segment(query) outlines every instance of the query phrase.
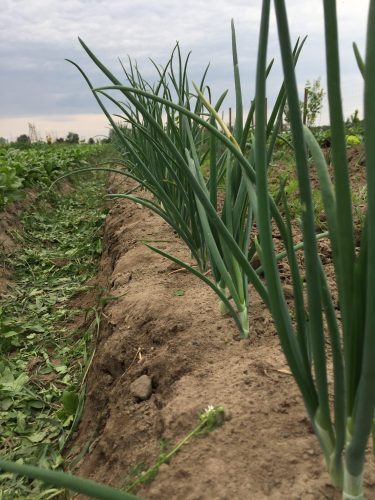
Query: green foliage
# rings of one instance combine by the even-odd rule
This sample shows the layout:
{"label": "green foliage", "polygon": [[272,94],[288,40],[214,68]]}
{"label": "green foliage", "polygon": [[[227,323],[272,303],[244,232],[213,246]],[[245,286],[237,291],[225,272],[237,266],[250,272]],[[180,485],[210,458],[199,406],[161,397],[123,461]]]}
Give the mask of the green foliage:
{"label": "green foliage", "polygon": [[330,127],[317,127],[319,128],[314,128],[312,131],[318,143],[321,147],[329,147],[331,144],[331,131]]}
{"label": "green foliage", "polygon": [[[198,85],[192,83],[196,93],[191,91],[187,75],[188,56],[183,62],[179,45],[176,46],[166,66],[161,68],[154,64],[158,72],[158,80],[153,86],[144,80],[137,67],[130,62],[130,69],[123,68],[127,81],[125,85],[101,62],[81,39],[80,42],[85,51],[111,83],[107,86],[96,89],[81,68],[73,62],[84,78],[117,135],[124,161],[123,174],[135,180],[153,195],[152,199],[142,196],[142,191],[112,195],[133,200],[152,210],[164,219],[186,243],[198,265],[196,269],[173,256],[151,246],[149,248],[179,264],[210,286],[220,298],[219,308],[222,313],[232,315],[243,338],[249,336],[248,307],[248,285],[250,280],[263,299],[267,302],[267,291],[249,263],[248,255],[255,219],[256,192],[253,185],[255,181],[253,165],[254,146],[249,133],[255,108],[251,105],[245,121],[234,25],[232,21],[232,52],[236,106],[236,121],[231,132],[220,117],[220,109],[227,93],[223,92],[216,103],[212,103],[210,88],[205,86],[206,71]],[[271,160],[285,102],[285,90],[282,84],[268,121],[266,133],[269,143],[267,157]],[[118,108],[124,126],[115,123],[105,104],[107,99]],[[305,40],[298,39],[293,50],[293,58],[296,64]],[[224,200],[218,200],[218,189],[225,178]],[[208,278],[204,272],[210,264],[213,279]],[[267,79],[273,64],[272,60],[264,72]],[[122,95],[117,99],[107,90],[116,90]],[[209,156],[209,169],[205,162]],[[269,200],[275,210],[274,201]]]}
{"label": "green foliage", "polygon": [[[256,77],[256,97],[244,125],[241,89],[234,29],[232,35],[233,68],[236,91],[236,122],[232,131],[224,124],[219,112],[225,92],[215,106],[202,82],[193,95],[186,83],[186,64],[179,63],[177,74],[173,71],[172,57],[165,68],[158,68],[160,79],[154,87],[144,81],[135,64],[125,73],[129,84],[123,85],[96,57],[81,40],[84,50],[109,79],[110,85],[95,88],[77,65],[98,102],[116,131],[123,148],[124,165],[129,167],[125,173],[151,192],[153,198],[126,193],[119,196],[141,203],[163,217],[185,241],[199,264],[209,263],[214,280],[175,257],[153,247],[149,247],[197,275],[217,293],[236,321],[243,336],[247,335],[248,283],[252,284],[272,313],[285,356],[302,395],[313,429],[319,440],[334,485],[345,490],[344,498],[362,498],[362,475],[366,444],[373,426],[375,401],[374,382],[375,339],[373,326],[375,322],[375,142],[368,139],[375,128],[375,1],[370,2],[367,58],[364,64],[367,189],[368,210],[360,237],[360,249],[355,248],[351,188],[348,168],[345,132],[340,91],[336,2],[323,0],[326,41],[327,75],[331,128],[329,132],[332,155],[329,163],[309,128],[303,126],[295,72],[295,66],[301,45],[299,40],[292,51],[284,0],[274,1],[283,64],[284,82],[270,120],[266,121],[267,50],[271,0],[263,0]],[[288,185],[282,178],[277,194],[272,198],[269,188],[269,171],[287,92],[291,137],[294,145],[294,175]],[[315,205],[324,208],[333,258],[334,290],[330,289],[316,244]],[[289,265],[294,298],[292,306],[285,295],[275,247],[275,231]],[[310,85],[306,112],[307,124],[313,125],[320,110],[323,93],[319,81]],[[303,241],[295,245],[291,209],[288,198],[298,199]],[[144,474],[142,478],[153,478],[159,467],[190,438],[191,433],[170,452],[161,454],[156,464]],[[106,98],[116,106],[127,126],[117,127],[103,102]],[[75,388],[68,384],[64,409],[67,415],[76,407]],[[218,211],[217,186],[224,176],[226,180],[224,207]],[[313,161],[316,168],[320,194],[314,197],[310,168]],[[265,279],[261,280],[249,262],[256,251]],[[199,434],[211,429],[209,412],[193,432]],[[300,268],[296,252],[302,245],[304,249],[304,270]],[[340,307],[338,313],[332,298],[333,293],[338,293]],[[17,376],[7,382],[13,386],[23,385]],[[249,133],[254,111],[256,119],[254,133]],[[328,163],[333,165],[334,174],[332,182]],[[8,335],[11,340],[17,330],[13,328]],[[113,90],[121,94],[119,99],[113,98]],[[251,242],[253,227],[257,233]],[[204,162],[210,154],[209,166]],[[327,359],[327,344],[331,358]]]}
{"label": "green foliage", "polygon": [[[100,500],[140,500],[136,496],[91,480],[84,479],[73,475],[40,467],[38,467],[16,463],[6,460],[0,459],[0,468],[7,472],[7,475],[16,475],[22,477],[38,480],[47,485],[53,485],[71,491],[84,494],[86,497],[93,498]],[[29,495],[16,498],[32,498],[38,500],[55,498],[62,490],[50,489],[45,491],[40,495],[30,497]],[[15,498],[13,494],[3,498]]]}
{"label": "green foliage", "polygon": [[224,408],[221,406],[215,406],[209,405],[207,409],[202,412],[198,415],[199,420],[199,424],[176,445],[169,451],[167,451],[167,444],[165,440],[162,440],[161,445],[163,450],[154,464],[146,470],[144,470],[143,464],[138,466],[136,470],[132,473],[137,475],[136,479],[133,479],[128,486],[125,486],[126,491],[131,491],[136,487],[142,484],[147,484],[155,478],[159,471],[160,466],[165,463],[169,463],[175,454],[194,437],[203,436],[224,424]]}
{"label": "green foliage", "polygon": [[[293,251],[289,253],[294,295],[300,294],[293,312],[286,302],[275,257],[268,208],[264,203],[268,188],[263,151],[265,147],[261,126],[256,132],[257,146],[257,186],[259,194],[259,222],[265,273],[269,285],[270,307],[285,355],[300,390],[315,433],[319,440],[333,484],[343,490],[343,498],[363,499],[363,473],[367,443],[373,427],[375,403],[374,380],[375,337],[373,327],[375,319],[375,229],[375,178],[374,174],[375,144],[371,137],[375,122],[375,1],[370,2],[368,25],[366,62],[359,65],[365,81],[364,105],[365,157],[367,188],[367,205],[364,223],[359,232],[360,248],[356,248],[354,236],[352,188],[348,169],[346,134],[342,111],[336,2],[324,0],[324,22],[331,143],[331,153],[329,164],[312,132],[302,122],[294,67],[290,52],[290,38],[285,2],[280,0],[274,2],[288,98],[299,188],[299,196],[302,208],[302,231],[305,244],[305,285],[302,291],[299,271]],[[309,168],[311,157],[316,165],[319,182],[319,189],[329,232],[335,278],[333,289],[321,261],[315,239],[313,189]],[[257,77],[257,103],[263,103],[265,56],[268,38],[270,0],[264,0],[263,7]],[[332,295],[337,292],[341,312],[336,312]],[[285,217],[290,228],[288,208],[285,203]],[[328,378],[332,365],[333,383]],[[328,360],[326,347],[329,342],[330,356]],[[330,163],[334,174],[331,180]],[[297,327],[293,324],[296,317]]]}
{"label": "green foliage", "polygon": [[[300,101],[301,112],[305,113],[306,125],[312,127],[315,125],[317,117],[321,111],[323,98],[325,93],[323,88],[321,86],[321,81],[319,76],[319,78],[310,82],[308,79],[305,84],[305,88],[307,93],[306,108],[304,101]],[[289,125],[290,122],[290,115],[289,108],[290,107],[286,106],[284,114],[285,120]]]}
{"label": "green foliage", "polygon": [[361,144],[362,141],[361,138],[356,135],[347,135],[346,138],[346,142],[348,146],[353,145],[357,145]]}
{"label": "green foliage", "polygon": [[320,77],[312,82],[307,81],[305,86],[307,93],[306,119],[306,125],[310,127],[314,126],[317,118],[322,108],[322,103],[325,92],[321,85]]}
{"label": "green foliage", "polygon": [[[69,305],[69,299],[88,289],[84,283],[96,273],[97,244],[100,240],[100,231],[106,212],[103,208],[100,193],[104,182],[93,175],[78,182],[79,189],[66,195],[51,193],[45,201],[41,200],[25,213],[22,221],[24,228],[20,249],[5,259],[14,276],[14,283],[0,299],[0,455],[21,464],[26,463],[56,469],[63,464],[62,451],[67,440],[79,421],[85,392],[82,380],[89,363],[93,337],[97,334],[99,315],[94,311],[87,311],[87,326],[72,335],[72,324],[78,311]],[[37,498],[44,489],[38,481],[31,482],[4,472],[0,472],[1,498]]]}
{"label": "green foliage", "polygon": [[97,145],[61,146],[38,145],[23,149],[17,149],[13,147],[6,147],[0,148],[0,210],[9,202],[21,199],[23,195],[22,187],[31,187],[46,188],[55,180],[63,174],[73,170],[74,169],[88,165],[87,161],[93,156],[97,154],[101,151],[101,147]]}

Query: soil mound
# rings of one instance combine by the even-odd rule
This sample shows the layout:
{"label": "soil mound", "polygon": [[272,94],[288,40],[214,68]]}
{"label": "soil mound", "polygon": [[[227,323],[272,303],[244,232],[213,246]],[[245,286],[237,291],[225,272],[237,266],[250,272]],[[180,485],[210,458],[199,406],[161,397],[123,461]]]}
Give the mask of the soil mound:
{"label": "soil mound", "polygon": [[[151,252],[141,243],[146,240],[186,261],[190,260],[188,253],[166,224],[158,217],[127,200],[118,200],[107,217],[100,279],[107,277],[108,291],[96,353],[88,378],[87,398],[82,420],[70,456],[84,453],[74,472],[80,475],[120,486],[131,482],[132,474],[143,465],[147,468],[155,462],[161,451],[160,443],[173,446],[196,426],[198,413],[210,405],[224,405],[225,421],[223,425],[205,436],[191,440],[167,465],[163,465],[153,482],[138,489],[137,494],[144,498],[159,500],[265,499],[306,500],[341,498],[330,484],[318,443],[311,430],[299,393],[281,352],[271,317],[255,293],[251,292],[250,341],[239,341],[233,320],[219,315],[217,296],[196,278],[178,269],[176,265]],[[139,400],[130,387],[143,374],[152,380],[152,393],[148,399]],[[375,497],[375,470],[366,476],[367,498]],[[367,472],[373,462],[370,457]]]}

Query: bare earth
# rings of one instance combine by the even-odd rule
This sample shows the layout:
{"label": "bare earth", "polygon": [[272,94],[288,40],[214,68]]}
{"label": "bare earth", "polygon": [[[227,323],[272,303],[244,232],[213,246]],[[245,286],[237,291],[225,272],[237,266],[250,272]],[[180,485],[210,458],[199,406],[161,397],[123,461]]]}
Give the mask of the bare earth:
{"label": "bare earth", "polygon": [[[116,201],[107,218],[99,282],[108,284],[107,296],[111,297],[104,310],[100,337],[88,379],[87,399],[81,424],[69,453],[69,459],[86,450],[74,473],[118,486],[131,482],[131,472],[142,464],[148,467],[154,463],[161,452],[160,443],[162,439],[172,447],[197,425],[197,414],[209,405],[224,405],[225,421],[223,425],[205,436],[192,439],[167,465],[163,465],[154,481],[135,491],[140,497],[157,500],[266,499],[294,500],[337,499],[341,497],[330,485],[317,440],[312,433],[298,390],[284,360],[270,315],[254,292],[251,297],[251,341],[239,341],[233,320],[220,315],[216,295],[196,278],[184,272],[175,272],[179,267],[148,250],[141,242],[145,240],[190,262],[190,256],[165,223],[156,216],[128,201]],[[130,394],[130,384],[144,373],[152,378],[152,395],[148,400],[139,402]],[[365,479],[367,499],[375,498],[375,471],[373,459],[369,453]]]}

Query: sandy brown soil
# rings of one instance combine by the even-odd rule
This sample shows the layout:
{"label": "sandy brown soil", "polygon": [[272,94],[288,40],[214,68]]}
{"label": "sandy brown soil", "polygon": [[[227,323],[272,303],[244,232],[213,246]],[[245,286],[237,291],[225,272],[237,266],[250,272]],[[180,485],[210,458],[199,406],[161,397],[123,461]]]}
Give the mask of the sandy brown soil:
{"label": "sandy brown soil", "polygon": [[[116,201],[107,218],[104,239],[104,252],[101,263],[101,279],[107,279],[109,300],[104,310],[101,332],[88,380],[87,399],[81,425],[68,455],[71,459],[85,449],[86,453],[74,470],[77,474],[119,486],[126,484],[131,473],[141,464],[151,466],[161,452],[160,443],[162,439],[172,446],[185,436],[197,423],[197,414],[209,405],[223,405],[225,409],[225,423],[208,435],[192,439],[167,465],[163,465],[154,481],[136,491],[143,498],[158,500],[264,499],[307,500],[341,498],[330,485],[317,440],[312,433],[298,390],[285,363],[270,315],[253,291],[251,298],[251,341],[239,341],[233,321],[219,314],[216,295],[197,279],[184,272],[174,272],[178,267],[150,251],[141,242],[145,240],[158,240],[157,246],[188,261],[189,256],[182,244],[158,217],[126,200]],[[153,390],[150,398],[142,402],[135,400],[130,391],[130,384],[144,373],[151,377]],[[374,463],[371,457],[367,465],[366,488],[368,498],[375,498],[375,476]]]}

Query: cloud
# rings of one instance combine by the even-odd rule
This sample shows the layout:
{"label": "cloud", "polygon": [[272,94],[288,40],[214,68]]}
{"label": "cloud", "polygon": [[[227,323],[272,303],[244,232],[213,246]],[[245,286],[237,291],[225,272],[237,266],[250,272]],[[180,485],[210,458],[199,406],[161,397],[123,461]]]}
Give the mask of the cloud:
{"label": "cloud", "polygon": [[[159,63],[165,63],[177,39],[184,52],[191,50],[190,78],[198,81],[207,63],[211,62],[208,80],[218,96],[226,87],[231,89],[225,107],[233,106],[233,94],[230,29],[230,18],[235,18],[240,63],[245,103],[249,101],[254,91],[255,64],[261,0],[218,0],[214,2],[162,0],[134,0],[128,3],[121,0],[46,0],[3,0],[0,21],[0,62],[2,70],[0,76],[0,107],[2,120],[11,117],[84,114],[97,112],[97,106],[80,74],[63,59],[67,57],[78,62],[98,86],[105,81],[79,45],[77,35],[81,36],[102,61],[118,75],[122,75],[118,57],[125,61],[128,54],[138,62],[147,80],[156,78],[154,69],[149,61],[149,56]],[[322,76],[323,86],[325,77],[324,42],[322,19],[322,2],[315,0],[289,0],[287,4],[293,40],[308,33],[308,39],[300,59],[297,72],[301,91],[306,80]],[[361,107],[361,81],[352,55],[351,42],[356,39],[363,50],[368,0],[347,1],[337,1],[340,25],[343,83],[346,107]],[[278,88],[281,80],[281,63],[277,62],[268,83],[271,102]],[[280,60],[275,20],[273,16],[268,54]]]}

